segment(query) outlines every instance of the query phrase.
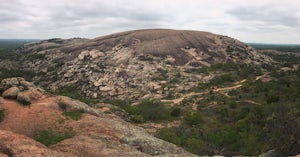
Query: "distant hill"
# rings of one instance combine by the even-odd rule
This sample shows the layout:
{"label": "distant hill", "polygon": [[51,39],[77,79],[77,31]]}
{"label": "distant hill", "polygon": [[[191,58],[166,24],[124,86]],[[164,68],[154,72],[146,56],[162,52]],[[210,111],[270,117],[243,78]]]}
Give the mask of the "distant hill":
{"label": "distant hill", "polygon": [[0,49],[4,49],[9,50],[17,48],[27,43],[36,42],[41,40],[38,39],[0,39]]}
{"label": "distant hill", "polygon": [[253,47],[258,50],[271,50],[269,49],[285,52],[299,52],[300,54],[300,44],[272,44],[256,43],[246,43],[249,45]]}

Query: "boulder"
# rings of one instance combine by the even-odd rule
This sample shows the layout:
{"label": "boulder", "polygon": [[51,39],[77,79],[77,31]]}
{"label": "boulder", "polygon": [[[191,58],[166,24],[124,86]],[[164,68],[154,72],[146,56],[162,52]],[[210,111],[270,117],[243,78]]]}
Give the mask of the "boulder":
{"label": "boulder", "polygon": [[278,156],[278,155],[275,150],[270,150],[268,151],[263,153],[258,156],[259,157],[273,157]]}
{"label": "boulder", "polygon": [[18,93],[17,97],[18,101],[20,98],[20,100],[22,99],[26,101],[29,100],[28,102],[30,102],[30,100],[36,100],[42,98],[44,94],[43,95],[44,91],[42,89],[36,88],[33,88],[26,90]]}
{"label": "boulder", "polygon": [[102,92],[107,92],[112,90],[113,89],[107,86],[103,86],[105,87],[99,87],[99,90]]}
{"label": "boulder", "polygon": [[84,56],[87,56],[89,51],[82,51],[78,56],[79,61],[80,60],[82,60],[86,57]]}
{"label": "boulder", "polygon": [[28,81],[23,80],[19,82],[22,87],[24,87],[25,90],[29,89],[31,87],[35,87],[35,86],[32,82],[28,82]]}
{"label": "boulder", "polygon": [[2,80],[1,82],[1,86],[6,88],[6,89],[10,87],[16,86],[20,85],[19,84],[18,78],[14,77],[12,78],[7,78]]}
{"label": "boulder", "polygon": [[156,83],[151,82],[150,84],[149,84],[151,89],[155,90],[159,90],[163,87],[162,86]]}
{"label": "boulder", "polygon": [[93,59],[99,57],[101,57],[105,55],[104,53],[94,49],[95,50],[90,51],[89,54]]}
{"label": "boulder", "polygon": [[23,104],[31,104],[31,100],[29,96],[27,96],[29,95],[24,92],[20,92],[19,94],[18,92],[17,99],[17,100]]}
{"label": "boulder", "polygon": [[18,87],[12,87],[8,89],[3,92],[2,95],[4,98],[12,99],[16,99],[18,94],[20,91]]}
{"label": "boulder", "polygon": [[80,101],[73,99],[70,98],[65,96],[58,96],[57,99],[58,97],[57,102],[57,104],[61,104],[60,103],[67,105],[66,106],[65,110],[69,112],[70,111],[83,111],[93,115],[99,115],[99,112],[96,110],[92,108],[86,104]]}

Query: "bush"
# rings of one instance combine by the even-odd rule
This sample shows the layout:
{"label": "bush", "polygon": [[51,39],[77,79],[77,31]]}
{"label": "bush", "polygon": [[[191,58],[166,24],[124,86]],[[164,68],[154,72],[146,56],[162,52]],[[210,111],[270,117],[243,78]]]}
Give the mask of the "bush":
{"label": "bush", "polygon": [[237,108],[237,102],[235,101],[231,101],[229,104],[230,108],[233,109]]}
{"label": "bush", "polygon": [[72,111],[70,112],[64,112],[63,115],[68,117],[74,120],[78,120],[81,119],[81,118],[83,111]]}
{"label": "bush", "polygon": [[182,144],[181,143],[180,137],[176,135],[172,128],[161,128],[163,129],[159,129],[156,133],[156,137],[157,137],[164,140],[172,143],[178,145]]}
{"label": "bush", "polygon": [[67,86],[64,86],[57,89],[54,93],[54,94],[59,95],[67,96],[68,97],[79,100],[85,103],[89,104],[93,104],[97,102],[95,99],[91,99],[87,97],[80,92],[81,91],[77,89],[75,85],[71,85]]}
{"label": "bush", "polygon": [[25,99],[21,99],[17,101],[22,104],[24,106],[30,106],[31,104],[31,102],[29,101],[23,100]]}
{"label": "bush", "polygon": [[188,151],[196,153],[199,153],[200,148],[201,150],[202,144],[202,140],[199,138],[189,138],[188,140],[187,138],[187,142],[186,146]]}
{"label": "bush", "polygon": [[202,144],[203,143],[198,129],[192,128],[175,127],[171,128],[165,128],[159,129],[156,133],[156,137],[175,144],[186,149],[187,150],[193,153],[194,153],[198,154],[201,148]]}
{"label": "bush", "polygon": [[65,111],[67,106],[67,104],[60,102],[58,104],[61,109]]}
{"label": "bush", "polygon": [[144,100],[136,107],[139,108],[142,116],[143,116],[145,120],[154,121],[158,121],[163,120],[168,118],[169,112],[168,110],[162,102],[157,100]]}
{"label": "bush", "polygon": [[145,121],[144,117],[140,115],[133,115],[132,117],[132,121],[136,123],[144,123]]}
{"label": "bush", "polygon": [[190,114],[185,117],[184,119],[184,123],[190,126],[196,126],[200,125],[203,121],[202,116],[199,112],[191,114]]}
{"label": "bush", "polygon": [[4,119],[5,115],[5,111],[6,110],[2,109],[0,111],[0,121],[1,123]]}
{"label": "bush", "polygon": [[181,109],[179,108],[174,107],[171,112],[171,114],[170,112],[171,116],[176,117],[180,116],[181,112]]}
{"label": "bush", "polygon": [[43,144],[48,147],[66,139],[73,137],[73,135],[71,133],[67,132],[62,133],[60,132],[55,132],[51,130],[44,130],[40,132],[35,135],[34,139],[39,142]]}

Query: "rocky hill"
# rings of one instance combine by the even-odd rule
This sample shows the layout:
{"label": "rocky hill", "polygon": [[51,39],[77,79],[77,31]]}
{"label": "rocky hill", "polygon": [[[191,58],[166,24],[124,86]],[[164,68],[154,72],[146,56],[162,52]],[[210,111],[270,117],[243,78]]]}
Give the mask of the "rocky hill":
{"label": "rocky hill", "polygon": [[[9,156],[29,156],[31,152],[38,154],[49,154],[59,156],[193,156],[182,149],[201,156],[221,155],[226,156],[259,156],[292,156],[300,153],[299,113],[300,91],[300,57],[295,53],[282,53],[266,50],[257,51],[243,43],[231,38],[206,32],[158,29],[123,32],[93,39],[51,39],[25,45],[11,54],[0,50],[0,90],[2,94],[0,116],[1,121],[0,130],[0,151]],[[38,87],[19,76],[34,82]]]}
{"label": "rocky hill", "polygon": [[0,157],[14,157],[28,156],[41,157],[64,157],[86,157],[105,156],[109,157],[130,156],[190,156],[195,156],[174,145],[156,138],[150,135],[143,129],[128,123],[113,114],[102,112],[101,108],[92,108],[82,102],[67,97],[52,95],[37,87],[33,83],[25,81],[23,78],[9,78],[1,81],[0,87],[2,92],[2,97],[0,97],[0,105],[1,109],[0,114],[1,119],[0,126]]}
{"label": "rocky hill", "polygon": [[21,59],[21,69],[33,71],[40,74],[33,79],[33,81],[51,91],[55,91],[67,86],[72,86],[83,93],[88,97],[105,99],[109,98],[130,99],[137,99],[151,97],[161,97],[191,89],[196,86],[199,82],[209,82],[214,76],[199,72],[194,73],[202,67],[207,67],[219,63],[234,63],[254,65],[259,65],[271,62],[270,58],[258,53],[251,47],[241,42],[231,38],[206,32],[179,30],[157,29],[150,29],[148,30],[138,30],[119,33],[101,37],[90,40],[86,39],[51,39],[36,43],[27,44],[16,51],[24,55]]}

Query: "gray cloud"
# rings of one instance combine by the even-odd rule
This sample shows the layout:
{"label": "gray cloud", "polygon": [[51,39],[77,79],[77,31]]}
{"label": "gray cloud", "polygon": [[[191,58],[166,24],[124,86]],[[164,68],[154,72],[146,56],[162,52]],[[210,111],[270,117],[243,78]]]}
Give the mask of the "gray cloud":
{"label": "gray cloud", "polygon": [[296,15],[293,11],[289,10],[276,9],[265,6],[263,7],[242,7],[236,8],[228,12],[237,18],[242,21],[257,22],[266,23],[264,24],[273,25],[283,25],[289,27],[299,27],[300,25],[300,17]]}
{"label": "gray cloud", "polygon": [[[64,38],[77,37],[86,37],[91,38],[116,32],[135,29],[150,28],[160,28],[187,29],[207,31],[226,35],[234,37],[244,41],[300,43],[299,35],[300,37],[300,10],[296,7],[300,6],[299,2],[292,0],[286,0],[282,2],[271,0],[265,0],[263,3],[259,0],[252,0],[251,3],[237,0],[226,0],[226,2],[221,2],[218,0],[148,0],[143,1],[137,0],[111,0],[107,1],[103,0],[50,0],[46,1],[34,0],[12,0],[6,1],[2,0],[0,7],[0,38],[47,38],[60,37]],[[277,34],[276,39],[273,34]]]}

